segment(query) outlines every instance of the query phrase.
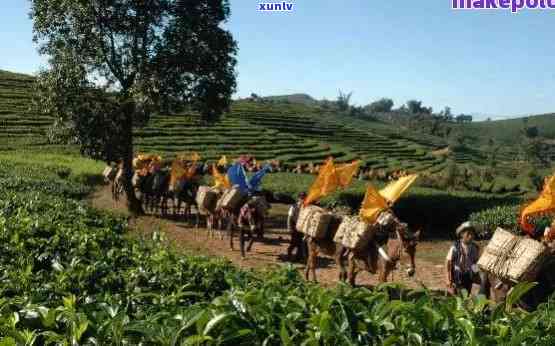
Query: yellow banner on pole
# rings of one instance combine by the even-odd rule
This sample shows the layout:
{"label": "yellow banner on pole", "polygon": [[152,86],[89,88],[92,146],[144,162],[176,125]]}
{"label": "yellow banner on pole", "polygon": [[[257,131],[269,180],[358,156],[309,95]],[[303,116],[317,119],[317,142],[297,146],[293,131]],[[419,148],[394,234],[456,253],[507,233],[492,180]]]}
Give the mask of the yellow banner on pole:
{"label": "yellow banner on pole", "polygon": [[380,190],[380,194],[388,201],[391,203],[395,203],[399,198],[414,182],[418,177],[418,175],[414,174],[399,178],[397,181],[388,184],[387,186]]}
{"label": "yellow banner on pole", "polygon": [[403,177],[389,184],[378,192],[372,185],[368,185],[364,200],[363,200],[359,214],[362,219],[367,223],[374,223],[380,212],[391,207],[414,182],[417,179],[418,175],[408,175],[410,176]]}

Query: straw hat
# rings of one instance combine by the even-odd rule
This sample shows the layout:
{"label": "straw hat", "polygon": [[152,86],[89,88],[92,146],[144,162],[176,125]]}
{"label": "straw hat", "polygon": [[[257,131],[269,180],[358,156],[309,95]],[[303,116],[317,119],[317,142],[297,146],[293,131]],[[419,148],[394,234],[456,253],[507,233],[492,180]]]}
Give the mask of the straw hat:
{"label": "straw hat", "polygon": [[469,221],[467,221],[463,223],[456,229],[456,236],[459,237],[461,236],[461,233],[468,230],[473,232],[476,236],[476,231],[474,225]]}

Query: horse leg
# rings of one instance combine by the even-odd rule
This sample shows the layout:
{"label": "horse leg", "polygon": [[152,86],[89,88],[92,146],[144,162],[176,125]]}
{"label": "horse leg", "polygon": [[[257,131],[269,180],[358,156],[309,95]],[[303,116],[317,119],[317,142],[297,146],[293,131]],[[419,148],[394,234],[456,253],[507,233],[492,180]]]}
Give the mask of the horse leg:
{"label": "horse leg", "polygon": [[337,250],[335,256],[335,261],[339,267],[339,280],[341,281],[345,281],[346,279],[347,274],[345,266],[343,260],[343,250],[341,249]]}
{"label": "horse leg", "polygon": [[305,276],[305,280],[308,281],[309,281],[309,276],[311,268],[313,252],[311,248],[309,246],[308,256],[306,261]]}
{"label": "horse leg", "polygon": [[349,265],[347,276],[348,280],[350,285],[354,287],[356,282],[356,273],[357,275],[356,268],[356,264],[354,258],[351,256],[349,256],[348,261],[348,267]]}
{"label": "horse leg", "polygon": [[316,248],[316,246],[314,246],[315,250],[312,258],[311,265],[311,269],[313,277],[314,282],[317,282],[316,272],[316,268],[318,264],[318,251]]}
{"label": "horse leg", "polygon": [[250,238],[249,241],[248,247],[247,248],[247,252],[250,252],[253,245],[254,239],[254,235],[250,230],[248,233]]}
{"label": "horse leg", "polygon": [[[201,219],[200,210],[199,212],[198,207],[196,207],[196,214],[195,223],[196,223],[195,227],[197,230],[200,226]],[[208,224],[208,221],[207,219],[207,223]],[[207,225],[207,227],[209,226]]]}
{"label": "horse leg", "polygon": [[228,223],[227,225],[227,229],[229,233],[229,237],[230,245],[231,250],[234,250],[233,240],[234,234],[234,228],[231,223]]}
{"label": "horse leg", "polygon": [[242,229],[241,228],[239,235],[240,246],[241,256],[243,259],[245,256],[245,231]]}

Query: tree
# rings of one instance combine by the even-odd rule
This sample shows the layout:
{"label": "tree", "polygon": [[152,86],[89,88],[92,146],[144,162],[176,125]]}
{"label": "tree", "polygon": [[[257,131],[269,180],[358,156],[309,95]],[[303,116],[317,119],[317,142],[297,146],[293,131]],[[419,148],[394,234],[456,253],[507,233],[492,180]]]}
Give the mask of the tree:
{"label": "tree", "polygon": [[352,92],[345,94],[340,90],[339,89],[339,94],[336,102],[338,107],[340,111],[345,111],[349,110],[350,104],[350,99],[352,95]]}
{"label": "tree", "polygon": [[386,113],[391,111],[393,107],[394,103],[392,99],[386,98],[382,98],[378,100],[371,103],[367,106],[366,107],[370,113],[377,113],[381,112]]}
{"label": "tree", "polygon": [[407,101],[406,105],[408,109],[408,112],[414,115],[414,114],[418,114],[422,112],[422,101],[410,100],[408,101]]}
{"label": "tree", "polygon": [[133,128],[147,123],[150,116],[155,110],[176,111],[185,107],[198,111],[203,121],[214,121],[229,107],[236,85],[234,69],[235,65],[236,44],[230,33],[220,26],[230,15],[228,0],[195,1],[175,0],[138,1],[134,0],[32,0],[31,11],[34,27],[34,41],[39,44],[39,52],[49,57],[49,69],[41,72],[38,79],[38,101],[42,111],[55,116],[58,124],[69,124],[83,154],[106,161],[121,159],[125,176],[124,183],[129,210],[136,214],[142,213],[142,208],[134,193],[132,184]]}
{"label": "tree", "polygon": [[523,131],[525,136],[530,139],[537,138],[539,135],[539,131],[537,127],[538,126],[526,126]]}
{"label": "tree", "polygon": [[442,116],[446,119],[452,118],[452,115],[451,108],[448,106],[447,105],[441,113]]}

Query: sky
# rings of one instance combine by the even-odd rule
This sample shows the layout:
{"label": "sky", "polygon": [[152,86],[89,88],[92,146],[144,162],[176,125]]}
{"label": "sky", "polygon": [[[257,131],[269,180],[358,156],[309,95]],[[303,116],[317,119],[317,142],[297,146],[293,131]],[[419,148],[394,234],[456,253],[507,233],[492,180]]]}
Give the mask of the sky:
{"label": "sky", "polygon": [[[294,4],[293,11],[286,13],[264,13],[258,11],[259,0],[230,0],[232,14],[225,27],[229,29],[238,43],[238,87],[235,97],[244,97],[254,93],[263,96],[305,92],[318,99],[336,99],[339,90],[352,93],[352,103],[362,106],[382,97],[393,98],[396,108],[410,99],[416,99],[438,111],[449,105],[454,113],[477,114],[481,117],[501,118],[555,112],[555,99],[549,92],[555,89],[555,42],[552,38],[555,10],[526,10],[513,15],[507,10],[456,11],[451,9],[451,0],[393,1],[345,0],[341,1],[315,0],[289,1]],[[29,2],[25,0],[3,1],[0,13],[0,69],[34,74],[47,60],[39,55],[32,41],[32,21],[28,18]]]}

